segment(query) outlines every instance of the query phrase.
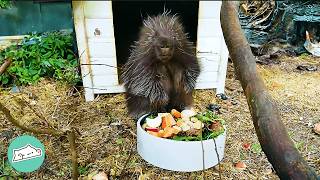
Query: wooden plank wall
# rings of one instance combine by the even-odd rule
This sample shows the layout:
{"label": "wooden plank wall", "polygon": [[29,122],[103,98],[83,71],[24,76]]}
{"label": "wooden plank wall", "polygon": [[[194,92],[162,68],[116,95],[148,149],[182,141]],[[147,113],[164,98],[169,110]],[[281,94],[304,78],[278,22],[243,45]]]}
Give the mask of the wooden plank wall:
{"label": "wooden plank wall", "polygon": [[217,88],[216,93],[224,93],[225,78],[226,74],[227,62],[228,55],[227,48],[225,44],[220,24],[220,13],[221,1],[200,1],[199,4],[198,26],[197,51],[197,56],[199,59],[201,66],[201,73],[198,79],[196,89],[200,89]]}
{"label": "wooden plank wall", "polygon": [[[124,92],[123,86],[119,85],[119,80],[117,66],[113,23],[112,5],[112,1],[73,1],[73,8],[75,25],[77,37],[79,53],[84,52],[81,57],[82,64],[91,64],[90,66],[86,65],[81,66],[82,71],[84,86],[93,88],[86,89],[86,100],[93,100],[94,94],[105,93],[115,93]],[[201,66],[202,71],[197,81],[196,89],[210,89],[217,88],[216,93],[224,93],[225,80],[227,64],[228,52],[224,40],[220,24],[220,10],[221,2],[217,1],[199,1],[197,53]]]}

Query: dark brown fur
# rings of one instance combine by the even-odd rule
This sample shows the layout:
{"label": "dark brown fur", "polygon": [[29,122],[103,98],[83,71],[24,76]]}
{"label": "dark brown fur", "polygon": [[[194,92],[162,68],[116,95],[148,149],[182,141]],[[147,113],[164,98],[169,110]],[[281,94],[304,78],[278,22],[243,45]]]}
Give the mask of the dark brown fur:
{"label": "dark brown fur", "polygon": [[149,17],[144,21],[144,25],[141,30],[139,39],[134,45],[129,58],[123,69],[122,78],[126,90],[127,106],[129,113],[133,118],[137,118],[146,113],[153,112],[162,112],[167,111],[173,108],[180,110],[192,105],[192,93],[196,83],[196,80],[200,72],[200,68],[195,55],[195,49],[188,39],[181,24],[176,16],[171,16],[166,12],[155,17]]}

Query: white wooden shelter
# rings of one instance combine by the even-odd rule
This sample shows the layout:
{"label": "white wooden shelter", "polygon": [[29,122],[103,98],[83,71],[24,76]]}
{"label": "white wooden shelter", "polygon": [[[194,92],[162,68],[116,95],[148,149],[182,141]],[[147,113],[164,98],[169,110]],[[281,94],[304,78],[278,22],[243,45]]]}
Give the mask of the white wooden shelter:
{"label": "white wooden shelter", "polygon": [[[119,84],[119,75],[116,67],[117,63],[114,32],[112,6],[112,1],[72,1],[75,29],[77,38],[78,50],[80,57],[82,78],[85,89],[85,97],[88,102],[94,99],[94,94],[113,93],[125,92],[123,86]],[[216,89],[216,93],[224,93],[225,80],[227,67],[228,51],[223,36],[220,24],[220,13],[221,1],[199,1],[199,7],[197,37],[197,53],[202,69],[196,85],[196,89]]]}

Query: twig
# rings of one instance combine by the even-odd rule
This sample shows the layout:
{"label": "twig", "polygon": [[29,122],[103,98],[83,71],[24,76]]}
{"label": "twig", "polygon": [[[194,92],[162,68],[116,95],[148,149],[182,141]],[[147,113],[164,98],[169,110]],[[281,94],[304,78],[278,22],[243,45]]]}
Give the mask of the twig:
{"label": "twig", "polygon": [[217,157],[218,161],[218,165],[219,169],[218,168],[219,175],[219,179],[222,180],[221,168],[220,159],[218,152],[217,145],[214,137],[213,139],[215,146],[215,150]]}
{"label": "twig", "polygon": [[22,129],[23,130],[37,134],[48,134],[56,136],[59,136],[63,134],[63,132],[60,132],[56,130],[48,128],[45,128],[39,129],[27,127],[23,125],[18,121],[14,118],[12,116],[10,113],[10,112],[1,102],[0,104],[0,109],[4,114],[8,120],[16,126]]}
{"label": "twig", "polygon": [[60,97],[56,99],[58,99],[57,105],[56,103],[54,111],[51,116],[53,118],[57,118],[54,116],[59,105],[60,101]]}
{"label": "twig", "polygon": [[[67,137],[70,145],[71,158],[72,162],[72,178],[75,180],[77,180],[79,176],[78,171],[78,166],[76,148],[75,139],[76,139],[75,135],[74,130],[64,131],[60,131],[48,128],[44,128],[40,129],[32,128],[24,126],[18,121],[14,118],[12,116],[10,113],[10,112],[0,101],[0,111],[2,111],[6,117],[11,123],[20,128],[23,130],[37,134],[47,134],[57,136],[61,136],[67,133]],[[27,105],[29,104],[22,101],[19,102]]]}
{"label": "twig", "polygon": [[8,68],[11,63],[13,61],[10,59],[6,59],[2,65],[0,67],[0,75],[4,73],[7,68],[7,66]]}
{"label": "twig", "polygon": [[72,178],[73,180],[77,180],[79,176],[78,169],[77,155],[76,148],[76,143],[75,141],[76,137],[74,131],[75,130],[70,130],[69,132],[68,130],[67,137],[69,142],[70,148],[71,157],[72,165]]}
{"label": "twig", "polygon": [[134,149],[132,146],[128,157],[129,158],[127,158],[122,170],[121,171],[120,175],[119,176],[120,180],[121,179],[125,170],[126,169],[129,162],[133,154],[134,150]]}
{"label": "twig", "polygon": [[203,179],[205,179],[205,165],[204,154],[203,139],[202,133],[203,129],[202,124],[203,124],[201,120],[201,133],[200,131],[201,141],[202,155],[202,164],[203,168],[202,173]]}
{"label": "twig", "polygon": [[[132,146],[128,157],[129,158],[127,158],[122,170],[121,171],[119,177],[120,178],[122,178],[124,172],[132,156],[134,152],[134,148]],[[131,133],[134,139],[136,136],[136,134],[132,132],[133,133]],[[131,132],[130,129],[129,132]]]}
{"label": "twig", "polygon": [[54,126],[50,123],[49,122],[44,116],[36,111],[25,99],[25,98],[22,97],[22,99],[19,98],[19,100],[17,97],[16,102],[17,102],[21,105],[24,106],[28,106],[39,119],[42,119],[48,124],[52,127]]}

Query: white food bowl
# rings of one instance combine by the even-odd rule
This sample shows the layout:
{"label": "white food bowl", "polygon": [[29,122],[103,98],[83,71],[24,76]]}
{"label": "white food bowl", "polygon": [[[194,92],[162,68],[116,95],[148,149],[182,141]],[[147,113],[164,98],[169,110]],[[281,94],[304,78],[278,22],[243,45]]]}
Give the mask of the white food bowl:
{"label": "white food bowl", "polygon": [[[142,123],[148,115],[145,115],[138,119],[137,126],[137,150],[139,155],[145,160],[151,164],[160,168],[175,171],[189,172],[202,170],[207,169],[214,166],[218,164],[218,159],[217,154],[215,148],[215,144],[213,139],[203,140],[203,150],[202,148],[201,141],[178,141],[169,139],[161,138],[154,136],[146,132],[142,127],[141,121]],[[220,162],[224,156],[224,152],[226,133],[226,127],[224,133],[215,138],[216,144]]]}

